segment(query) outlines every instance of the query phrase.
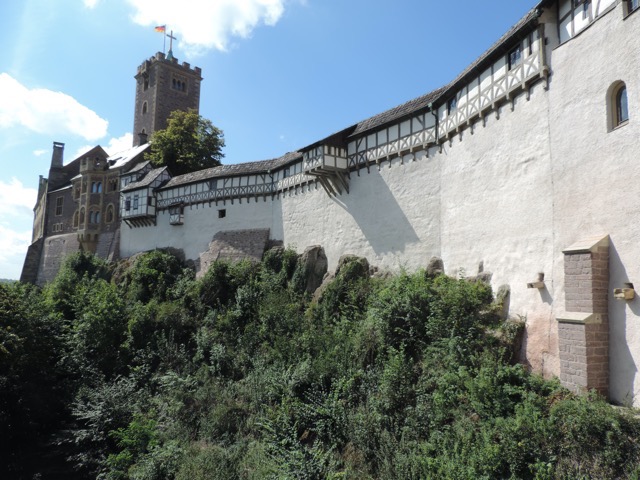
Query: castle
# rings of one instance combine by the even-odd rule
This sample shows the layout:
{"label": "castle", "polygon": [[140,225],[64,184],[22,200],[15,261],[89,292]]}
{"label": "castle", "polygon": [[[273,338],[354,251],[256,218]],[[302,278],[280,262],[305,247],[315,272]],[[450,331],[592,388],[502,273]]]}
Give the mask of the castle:
{"label": "castle", "polygon": [[640,12],[639,0],[543,0],[478,59],[448,85],[275,159],[218,167],[178,176],[144,162],[145,136],[160,128],[171,110],[197,107],[202,72],[158,54],[138,68],[134,128],[141,136],[132,150],[111,159],[98,147],[63,167],[61,144],[55,144],[48,180],[41,179],[32,242],[21,279],[41,284],[51,279],[65,254],[82,248],[107,258],[127,257],[139,252],[164,247],[179,248],[201,273],[210,261],[229,254],[259,255],[269,239],[300,249],[312,245],[323,245],[331,268],[345,252],[365,256],[378,267],[395,271],[425,266],[432,256],[441,257],[449,275],[475,275],[478,269],[493,286],[509,285],[509,314],[527,319],[522,358],[536,372],[559,377],[564,385],[576,391],[593,387],[615,402],[640,405],[640,306],[632,282],[640,276],[640,233],[633,221],[640,213],[640,182],[636,181],[640,132]]}

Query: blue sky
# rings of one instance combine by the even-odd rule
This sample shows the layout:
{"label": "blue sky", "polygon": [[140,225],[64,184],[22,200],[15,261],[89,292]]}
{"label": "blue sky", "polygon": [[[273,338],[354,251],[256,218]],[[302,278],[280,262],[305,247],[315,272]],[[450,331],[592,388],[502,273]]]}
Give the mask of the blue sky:
{"label": "blue sky", "polygon": [[29,242],[39,175],[47,176],[53,141],[65,142],[65,164],[97,144],[112,154],[131,145],[135,86],[133,76],[139,63],[163,49],[163,36],[153,28],[165,23],[177,38],[173,50],[179,61],[187,61],[203,70],[200,113],[224,131],[226,143],[224,164],[273,158],[307,145],[341,129],[448,83],[538,2],[531,0],[452,1],[418,0],[25,0],[1,2],[0,16],[0,166],[0,278],[18,278]]}

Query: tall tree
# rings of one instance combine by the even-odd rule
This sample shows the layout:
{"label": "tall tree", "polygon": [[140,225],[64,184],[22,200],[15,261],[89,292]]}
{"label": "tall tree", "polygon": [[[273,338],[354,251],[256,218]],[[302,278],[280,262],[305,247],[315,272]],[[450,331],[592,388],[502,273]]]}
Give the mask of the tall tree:
{"label": "tall tree", "polygon": [[223,132],[213,125],[211,121],[202,117],[194,110],[187,111],[175,111],[170,114],[167,128],[153,133],[151,140],[151,150],[147,157],[155,166],[167,166],[173,175],[179,175],[211,167],[219,166],[223,157],[222,148],[225,146]]}

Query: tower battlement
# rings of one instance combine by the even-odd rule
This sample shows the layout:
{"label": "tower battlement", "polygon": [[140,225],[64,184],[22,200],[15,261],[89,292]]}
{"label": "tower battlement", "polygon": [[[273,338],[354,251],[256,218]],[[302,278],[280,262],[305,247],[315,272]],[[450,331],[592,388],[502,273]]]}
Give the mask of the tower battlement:
{"label": "tower battlement", "polygon": [[161,52],[157,52],[156,54],[143,62],[138,68],[136,77],[149,71],[153,64],[157,62],[164,62],[168,64],[176,66],[186,71],[186,73],[190,73],[201,77],[202,71],[200,67],[191,68],[190,63],[184,61],[180,64],[177,58],[173,57],[169,58],[165,54]]}

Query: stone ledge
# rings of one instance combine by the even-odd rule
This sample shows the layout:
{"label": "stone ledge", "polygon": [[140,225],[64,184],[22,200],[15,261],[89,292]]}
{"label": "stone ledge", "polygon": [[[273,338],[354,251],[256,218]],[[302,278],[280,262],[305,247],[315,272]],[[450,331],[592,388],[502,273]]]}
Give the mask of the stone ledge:
{"label": "stone ledge", "polygon": [[609,235],[597,235],[584,238],[581,240],[571,245],[562,251],[563,253],[568,254],[572,254],[589,253],[596,252],[599,247],[609,247]]}
{"label": "stone ledge", "polygon": [[556,320],[560,323],[585,324],[602,324],[602,314],[590,312],[563,312],[555,316]]}

